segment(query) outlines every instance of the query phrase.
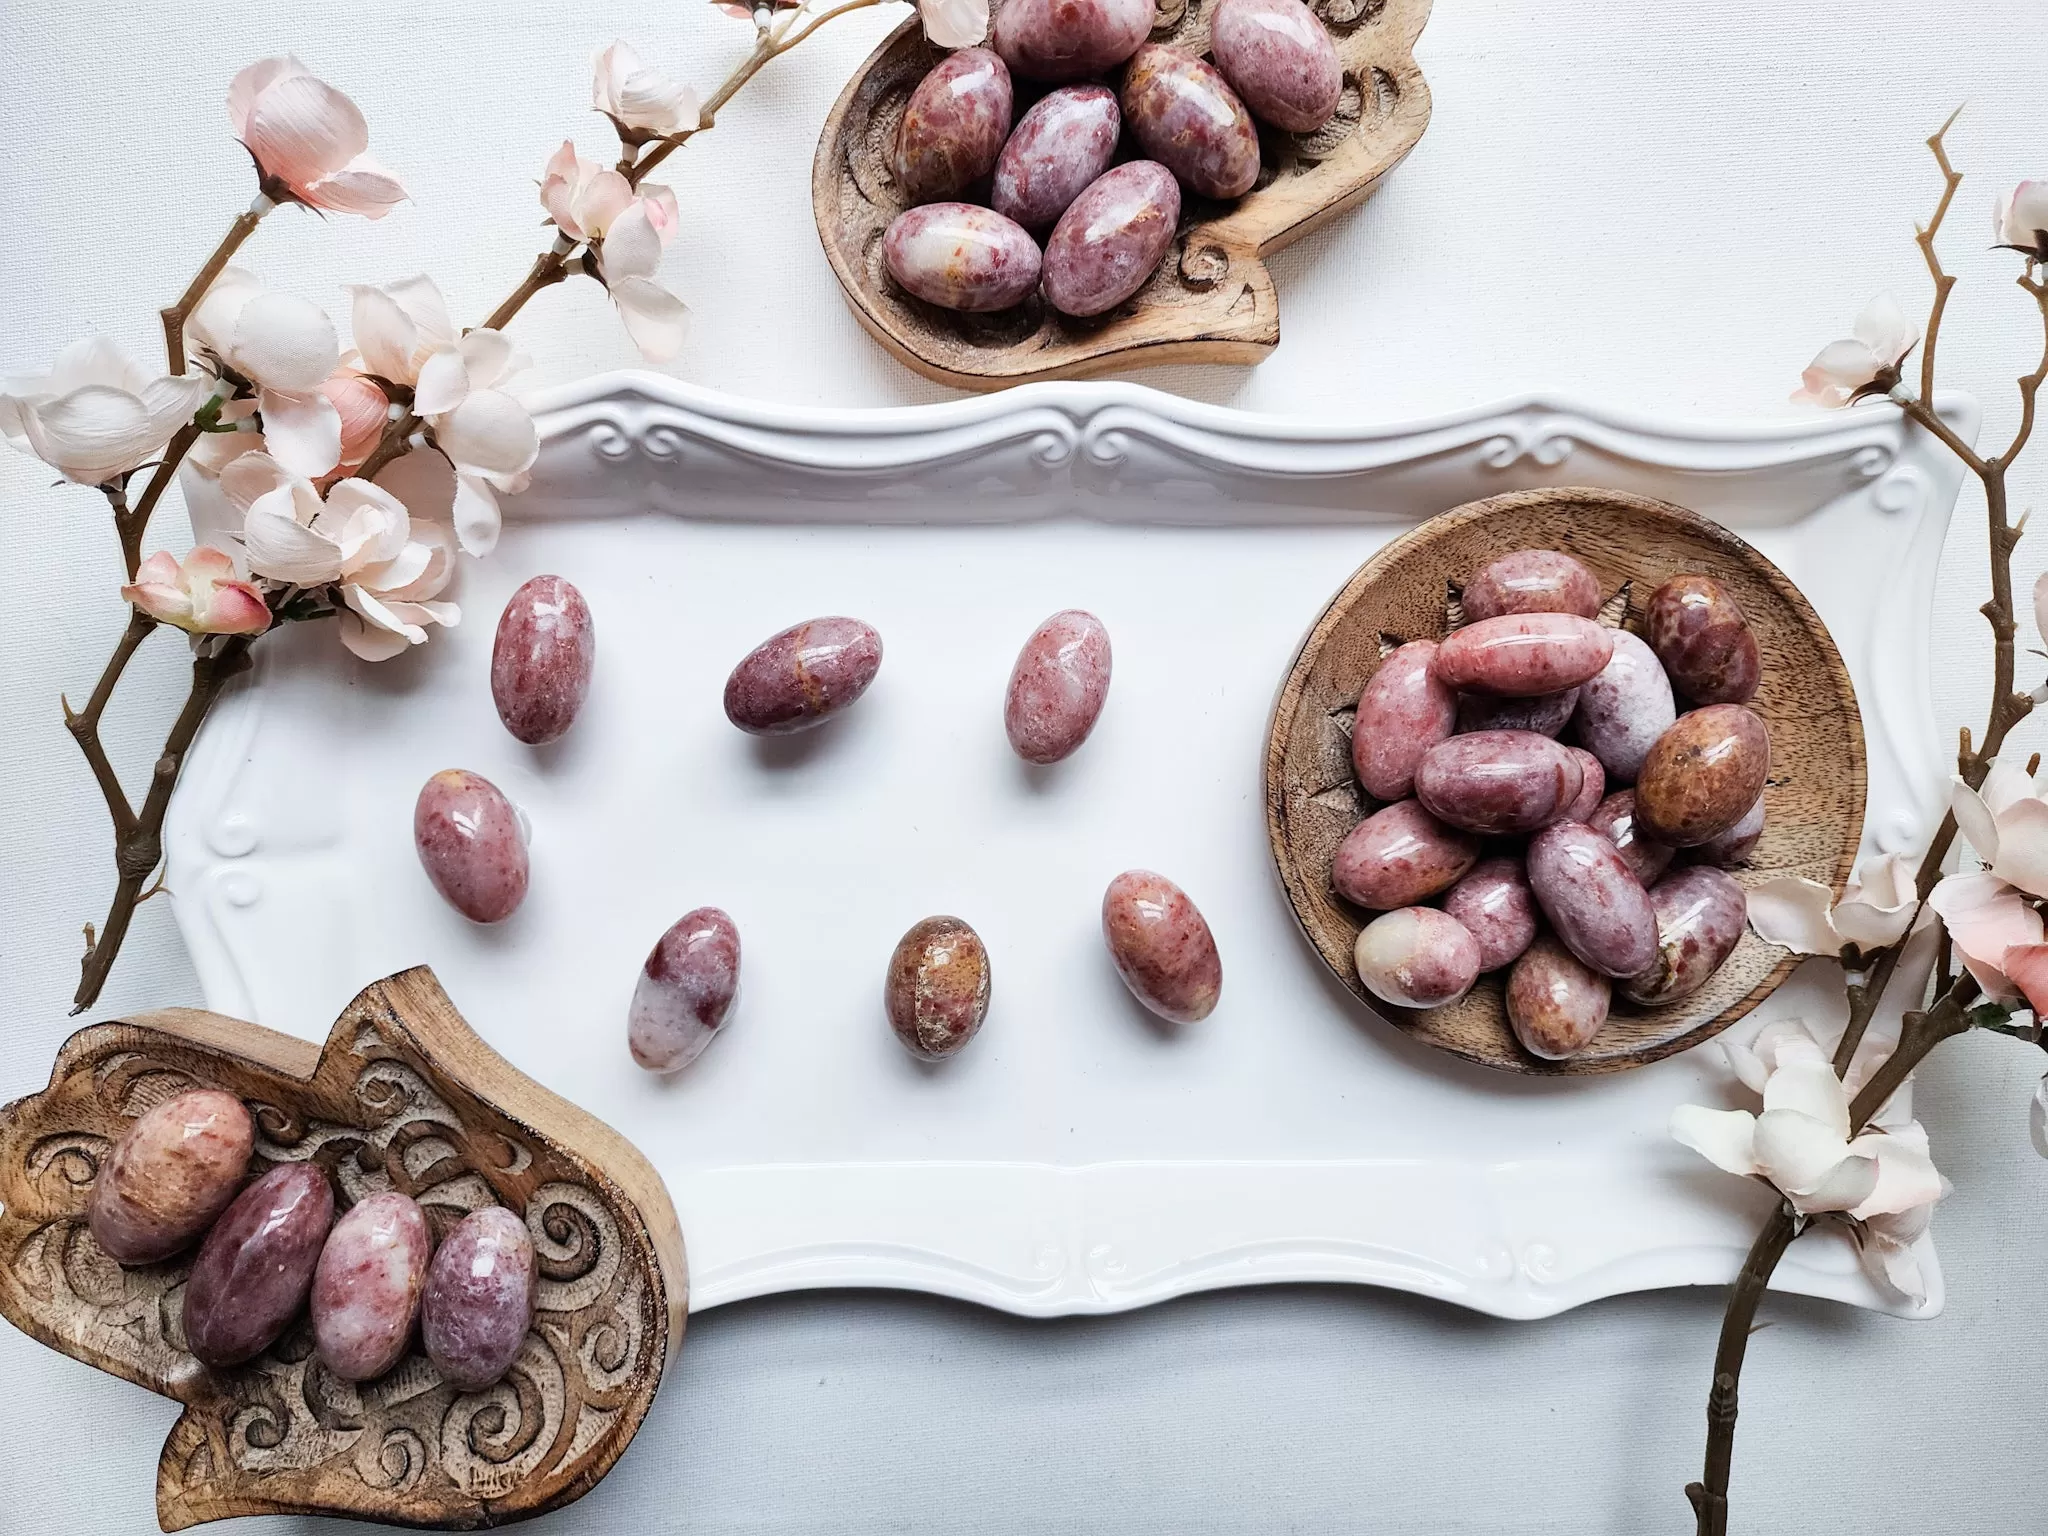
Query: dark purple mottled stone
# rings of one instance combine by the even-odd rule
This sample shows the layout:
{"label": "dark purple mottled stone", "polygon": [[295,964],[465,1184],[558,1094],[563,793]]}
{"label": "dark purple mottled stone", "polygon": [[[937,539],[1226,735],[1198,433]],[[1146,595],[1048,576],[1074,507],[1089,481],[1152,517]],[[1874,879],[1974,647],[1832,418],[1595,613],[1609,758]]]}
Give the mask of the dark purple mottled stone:
{"label": "dark purple mottled stone", "polygon": [[1193,901],[1173,882],[1151,871],[1131,870],[1117,876],[1104,893],[1102,923],[1105,942],[1119,975],[1139,1002],[1156,1015],[1173,1023],[1193,1023],[1214,1011],[1223,981],[1220,959],[1212,932]]}
{"label": "dark purple mottled stone", "polygon": [[1693,865],[1667,875],[1649,892],[1658,927],[1657,959],[1642,972],[1619,984],[1624,996],[1637,1003],[1656,1007],[1697,993],[1728,958],[1740,942],[1747,922],[1746,893],[1733,877],[1718,869]]}
{"label": "dark purple mottled stone", "polygon": [[1337,112],[1343,75],[1333,43],[1320,20],[1299,0],[1221,0],[1211,20],[1212,55],[1219,70],[1258,119],[1290,132],[1307,133],[1322,127]]}
{"label": "dark purple mottled stone", "polygon": [[906,932],[891,956],[885,982],[884,1000],[888,1021],[905,1048],[920,1059],[937,1060],[954,1054],[976,1034],[985,1018],[991,997],[991,970],[987,949],[975,930],[960,918],[940,915],[923,919]]}
{"label": "dark purple mottled stone", "polygon": [[451,1229],[436,1252],[429,1269],[422,1300],[421,1331],[424,1348],[445,1381],[462,1391],[479,1391],[496,1383],[513,1364],[533,1320],[538,1271],[536,1249],[524,1222],[506,1208],[493,1206],[470,1213]]}
{"label": "dark purple mottled stone", "polygon": [[946,309],[972,313],[1001,311],[1020,303],[1038,285],[1042,261],[1038,246],[1021,226],[991,209],[960,202],[939,202],[908,209],[890,222],[883,239],[884,262],[893,278],[913,296]]}
{"label": "dark purple mottled stone", "polygon": [[1643,632],[1677,692],[1698,705],[1741,704],[1754,696],[1762,675],[1759,647],[1736,598],[1723,584],[1704,574],[1683,574],[1672,577],[1654,591],[1645,611]]}
{"label": "dark purple mottled stone", "polygon": [[1585,822],[1612,843],[1640,882],[1647,888],[1654,884],[1671,862],[1676,851],[1643,835],[1635,820],[1635,795],[1633,789],[1622,789],[1603,798]]}
{"label": "dark purple mottled stone", "polygon": [[732,1011],[738,993],[741,949],[739,933],[731,917],[716,907],[703,907],[687,913],[661,936],[646,959],[630,1005],[628,1037],[632,1057],[642,1067],[655,1072],[673,1072],[689,1065],[709,1044]]}
{"label": "dark purple mottled stone", "polygon": [[1547,737],[1522,731],[1482,731],[1448,738],[1431,748],[1422,758],[1415,775],[1415,795],[1432,816],[1452,826],[1483,835],[1510,835],[1546,826],[1576,800],[1583,786],[1583,768],[1571,750]]}
{"label": "dark purple mottled stone", "polygon": [[414,812],[414,835],[420,862],[439,893],[463,915],[479,923],[494,923],[509,917],[522,902],[528,886],[529,864],[524,832],[515,808],[491,782],[468,770],[450,769],[434,774],[421,789]]}
{"label": "dark purple mottled stone", "polygon": [[576,588],[560,576],[542,575],[525,582],[508,601],[497,627],[491,666],[491,690],[502,722],[514,738],[536,746],[559,739],[572,725],[588,694],[596,653],[595,632],[589,608]]}
{"label": "dark purple mottled stone", "polygon": [[1111,678],[1111,649],[1106,629],[1094,615],[1080,610],[1065,610],[1048,619],[1027,639],[1011,675],[1005,699],[1005,725],[1010,743],[1019,756],[1034,764],[1051,764],[1070,756],[1089,736],[1103,708]]}
{"label": "dark purple mottled stone", "polygon": [[1064,313],[1082,318],[1106,312],[1132,296],[1150,279],[1175,236],[1180,212],[1180,191],[1168,169],[1150,160],[1129,162],[1106,172],[1080,194],[1059,220],[1047,244],[1044,257],[1044,291],[1047,301]]}
{"label": "dark purple mottled stone", "polygon": [[1647,893],[1612,843],[1584,823],[1560,821],[1532,837],[1527,852],[1527,879],[1545,916],[1563,944],[1586,965],[1612,978],[1638,975],[1656,958],[1657,922]]}
{"label": "dark purple mottled stone", "polygon": [[1051,227],[1072,202],[1109,167],[1118,142],[1122,120],[1114,93],[1104,86],[1089,84],[1056,89],[1030,108],[1020,119],[995,164],[991,200],[993,208],[1030,231]]}
{"label": "dark purple mottled stone", "polygon": [[914,89],[899,125],[893,164],[896,182],[912,203],[955,198],[993,169],[1010,133],[1014,95],[1009,70],[995,53],[979,47],[956,51],[940,61]]}
{"label": "dark purple mottled stone", "polygon": [[816,726],[857,701],[876,677],[883,655],[882,639],[871,626],[849,617],[827,616],[797,624],[769,638],[742,659],[728,678],[723,697],[727,718],[740,729],[756,735],[784,735]]}
{"label": "dark purple mottled stone", "polygon": [[1149,43],[1134,56],[1123,81],[1121,105],[1124,122],[1144,155],[1161,163],[1196,195],[1219,200],[1233,199],[1252,189],[1260,170],[1259,142],[1251,116],[1215,66],[1178,48]]}
{"label": "dark purple mottled stone", "polygon": [[238,1365],[257,1356],[286,1329],[304,1303],[335,1214],[333,1196],[324,1170],[311,1163],[288,1163],[275,1168],[249,1185],[222,1214],[203,1243],[186,1284],[182,1324],[187,1348],[203,1363],[217,1368]]}
{"label": "dark purple mottled stone", "polygon": [[1056,83],[1075,81],[1105,72],[1131,56],[1146,39],[1155,19],[1154,0],[1003,0],[994,17],[991,45],[1015,74],[1027,79]]}

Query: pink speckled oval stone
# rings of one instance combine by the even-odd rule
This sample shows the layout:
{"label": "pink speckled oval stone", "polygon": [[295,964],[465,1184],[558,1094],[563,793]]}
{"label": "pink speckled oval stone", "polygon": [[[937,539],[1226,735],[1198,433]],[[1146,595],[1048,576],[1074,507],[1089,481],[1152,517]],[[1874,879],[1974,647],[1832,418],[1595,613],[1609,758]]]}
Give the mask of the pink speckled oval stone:
{"label": "pink speckled oval stone", "polygon": [[912,203],[954,198],[992,170],[1011,130],[1014,93],[1009,72],[1002,59],[986,48],[967,48],[946,56],[928,73],[913,91],[899,124],[893,167],[897,183]]}
{"label": "pink speckled oval stone", "polygon": [[1023,301],[1038,284],[1042,268],[1041,251],[1026,229],[992,209],[962,202],[933,202],[906,210],[889,223],[883,238],[883,262],[897,283],[917,298],[950,310],[977,314],[1005,310]]}
{"label": "pink speckled oval stone", "polygon": [[725,687],[724,706],[728,719],[740,729],[756,735],[783,735],[813,727],[854,703],[872,682],[882,661],[882,639],[872,627],[854,618],[831,616],[806,621],[776,634],[749,653],[734,669]]}
{"label": "pink speckled oval stone", "polygon": [[679,1071],[702,1053],[729,1016],[738,995],[741,951],[738,929],[728,914],[714,906],[693,909],[664,932],[644,963],[629,1009],[628,1042],[634,1061],[651,1072]]}
{"label": "pink speckled oval stone", "polygon": [[432,1260],[422,1298],[421,1333],[424,1348],[445,1381],[462,1391],[479,1391],[495,1383],[510,1369],[533,1322],[538,1274],[536,1249],[525,1223],[510,1210],[494,1206],[472,1212],[451,1229]]}
{"label": "pink speckled oval stone", "polygon": [[1083,318],[1106,312],[1132,296],[1151,278],[1176,233],[1181,204],[1179,189],[1168,169],[1152,161],[1134,161],[1111,169],[1086,188],[1060,218],[1047,243],[1043,265],[1045,297],[1058,311]]}
{"label": "pink speckled oval stone", "polygon": [[992,977],[987,947],[972,927],[957,917],[941,915],[923,919],[907,931],[892,954],[885,982],[885,1010],[894,1031],[905,1048],[920,1059],[937,1060],[957,1052],[977,1033],[986,1016],[992,992]]}
{"label": "pink speckled oval stone", "polygon": [[991,198],[993,208],[1031,231],[1051,226],[1082,192],[1108,169],[1117,145],[1122,120],[1114,93],[1100,85],[1078,85],[1055,90],[1030,108],[1019,121],[995,166]]}
{"label": "pink speckled oval stone", "polygon": [[1045,620],[1025,643],[1013,670],[1005,699],[1005,725],[1010,743],[1019,756],[1035,764],[1052,764],[1072,754],[1089,736],[1104,706],[1111,677],[1111,649],[1106,629],[1094,615],[1081,610],[1065,610]]}
{"label": "pink speckled oval stone", "polygon": [[318,1356],[334,1374],[348,1381],[368,1381],[389,1371],[404,1356],[417,1317],[432,1246],[431,1232],[422,1208],[405,1193],[387,1190],[367,1195],[337,1220],[320,1254],[309,1299]]}
{"label": "pink speckled oval stone", "polygon": [[1299,0],[1221,0],[1211,20],[1212,52],[1217,66],[1256,118],[1288,131],[1307,134],[1323,126],[1335,113],[1341,96],[1342,70],[1334,46],[1321,21]]}
{"label": "pink speckled oval stone", "polygon": [[557,740],[571,727],[588,694],[596,652],[595,632],[589,608],[575,586],[559,576],[542,575],[525,582],[508,601],[496,630],[491,667],[491,691],[502,722],[514,738],[536,746]]}
{"label": "pink speckled oval stone", "polygon": [[450,769],[434,774],[421,789],[415,806],[414,835],[420,862],[439,893],[463,915],[479,923],[495,923],[509,917],[522,902],[528,886],[529,864],[524,832],[514,807],[490,781],[468,770]]}
{"label": "pink speckled oval stone", "polygon": [[1104,940],[1120,976],[1134,996],[1151,1012],[1173,1023],[1191,1023],[1206,1017],[1216,1007],[1222,982],[1220,958],[1211,930],[1193,901],[1173,882],[1152,871],[1132,870],[1119,875],[1108,886],[1101,909]]}

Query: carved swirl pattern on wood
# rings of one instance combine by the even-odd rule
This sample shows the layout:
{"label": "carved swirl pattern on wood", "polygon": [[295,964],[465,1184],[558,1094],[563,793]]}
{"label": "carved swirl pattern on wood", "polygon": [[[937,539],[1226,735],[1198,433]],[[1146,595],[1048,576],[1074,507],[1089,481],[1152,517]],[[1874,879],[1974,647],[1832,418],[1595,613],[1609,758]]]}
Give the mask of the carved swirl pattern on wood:
{"label": "carved swirl pattern on wood", "polygon": [[[686,1284],[674,1216],[657,1177],[617,1135],[516,1074],[469,1031],[423,969],[366,988],[341,1016],[323,1049],[214,1015],[180,1011],[80,1030],[61,1050],[47,1090],[0,1112],[0,1313],[53,1347],[186,1404],[159,1457],[158,1511],[165,1530],[252,1512],[329,1512],[452,1529],[498,1524],[571,1502],[601,1479],[639,1427],[681,1333]],[[257,1122],[256,1168],[310,1160],[328,1171],[342,1206],[391,1188],[420,1200],[438,1237],[469,1211],[495,1202],[521,1214],[536,1242],[540,1274],[535,1322],[509,1375],[486,1392],[457,1393],[417,1348],[389,1375],[361,1385],[340,1381],[319,1362],[305,1316],[249,1366],[212,1372],[184,1351],[180,1320],[189,1256],[125,1271],[98,1249],[83,1214],[98,1164],[127,1123],[150,1106],[193,1086],[220,1086],[248,1101]]]}
{"label": "carved swirl pattern on wood", "polygon": [[[927,42],[915,17],[903,23],[858,70],[827,119],[813,168],[814,214],[829,261],[857,318],[898,358],[927,376],[962,387],[989,389],[1029,379],[1081,376],[1134,366],[1182,362],[1258,363],[1279,341],[1278,300],[1263,258],[1364,199],[1419,140],[1429,120],[1430,94],[1411,54],[1433,0],[1316,0],[1313,7],[1331,31],[1345,74],[1340,106],[1332,121],[1310,135],[1260,128],[1262,172],[1252,191],[1230,205],[1185,194],[1179,236],[1149,283],[1128,301],[1102,316],[1079,320],[1056,313],[1035,294],[1010,311],[982,316],[948,311],[914,298],[893,281],[882,263],[881,234],[907,203],[891,176],[891,147],[909,94],[945,52]],[[1215,0],[1160,0],[1151,38],[1206,55]],[[1019,81],[1018,114],[1036,97],[1037,88]]]}

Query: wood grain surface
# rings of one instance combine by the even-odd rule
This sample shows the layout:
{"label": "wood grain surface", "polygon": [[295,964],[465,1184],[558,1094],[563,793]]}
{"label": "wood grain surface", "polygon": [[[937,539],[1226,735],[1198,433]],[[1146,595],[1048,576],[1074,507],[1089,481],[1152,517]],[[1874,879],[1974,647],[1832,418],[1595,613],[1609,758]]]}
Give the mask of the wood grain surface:
{"label": "wood grain surface", "polygon": [[[165,1531],[250,1513],[317,1513],[443,1530],[499,1525],[569,1504],[597,1484],[634,1436],[683,1337],[688,1277],[677,1219],[659,1175],[618,1133],[518,1073],[470,1030],[424,967],[373,983],[346,1008],[322,1047],[209,1012],[171,1009],[81,1029],[60,1050],[46,1090],[0,1109],[0,1315],[50,1347],[184,1404],[157,1465],[157,1513]],[[390,1374],[359,1386],[336,1378],[318,1361],[304,1312],[273,1347],[242,1368],[210,1370],[184,1350],[180,1311],[192,1251],[160,1264],[122,1269],[101,1252],[85,1220],[86,1199],[101,1160],[133,1119],[162,1100],[201,1085],[241,1096],[257,1122],[255,1169],[306,1159],[326,1169],[342,1207],[383,1188],[419,1199],[437,1238],[471,1209],[499,1203],[524,1217],[540,1255],[536,1319],[508,1376],[482,1393],[456,1392],[416,1347]]]}
{"label": "wood grain surface", "polygon": [[[1251,192],[1224,204],[1184,193],[1180,232],[1150,283],[1105,315],[1080,320],[1061,315],[1035,294],[1011,310],[982,316],[945,310],[912,297],[885,271],[881,234],[907,204],[890,171],[896,131],[910,92],[945,52],[926,41],[915,15],[898,28],[854,74],[826,120],[813,165],[812,192],[817,229],[835,275],[858,321],[900,361],[938,382],[973,390],[1169,363],[1257,363],[1279,343],[1279,304],[1272,278],[1262,259],[1363,200],[1421,138],[1430,116],[1430,94],[1412,54],[1433,0],[1312,0],[1312,8],[1331,32],[1345,76],[1338,114],[1314,134],[1289,134],[1261,126],[1262,171]],[[1160,0],[1151,39],[1207,54],[1213,0]],[[1019,80],[1015,115],[1020,118],[1041,91]]]}
{"label": "wood grain surface", "polygon": [[1759,641],[1764,673],[1753,707],[1770,725],[1772,748],[1765,831],[1746,868],[1733,871],[1746,888],[1780,875],[1805,876],[1839,889],[1853,867],[1864,821],[1865,748],[1853,685],[1827,629],[1791,581],[1765,557],[1728,529],[1676,505],[1603,489],[1561,488],[1507,494],[1447,511],[1387,546],[1356,572],[1318,618],[1292,664],[1273,716],[1265,765],[1268,833],[1283,885],[1302,929],[1325,964],[1366,1006],[1421,1040],[1473,1061],[1523,1073],[1605,1073],[1643,1065],[1708,1039],[1753,1009],[1789,974],[1797,959],[1749,933],[1705,989],[1660,1008],[1640,1008],[1617,997],[1611,1019],[1587,1049],[1564,1062],[1539,1061],[1518,1046],[1505,1019],[1502,973],[1486,976],[1462,1002],[1426,1012],[1395,1009],[1369,996],[1357,978],[1351,951],[1366,915],[1331,892],[1328,872],[1336,845],[1370,809],[1352,774],[1349,751],[1350,716],[1388,641],[1441,638],[1456,617],[1449,592],[1501,553],[1532,546],[1567,551],[1594,571],[1610,601],[1605,617],[1639,629],[1644,603],[1659,584],[1680,572],[1706,572],[1732,589]]}

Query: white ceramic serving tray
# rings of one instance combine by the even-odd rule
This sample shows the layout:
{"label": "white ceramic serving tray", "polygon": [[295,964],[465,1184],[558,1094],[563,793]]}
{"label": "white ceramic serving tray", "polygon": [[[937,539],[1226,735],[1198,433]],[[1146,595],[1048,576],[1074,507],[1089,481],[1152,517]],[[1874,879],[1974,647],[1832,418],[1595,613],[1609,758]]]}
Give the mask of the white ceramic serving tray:
{"label": "white ceramic serving tray", "polygon": [[[1946,780],[1933,728],[1924,636],[1958,470],[1883,405],[1788,422],[1669,426],[1537,397],[1399,428],[1305,425],[1204,406],[1125,384],[1047,384],[931,407],[836,412],[749,404],[645,374],[594,380],[543,401],[544,456],[492,559],[463,566],[463,626],[393,663],[358,664],[317,624],[265,641],[254,678],[215,713],[188,768],[170,828],[169,883],[210,1007],[317,1040],[361,984],[426,961],[475,1027],[518,1067],[622,1129],[663,1171],[683,1221],[698,1307],[802,1286],[919,1288],[1035,1316],[1116,1310],[1210,1287],[1291,1280],[1393,1285],[1508,1317],[1536,1317],[1619,1291],[1727,1280],[1751,1236],[1764,1197],[1668,1141],[1665,1118],[1679,1101],[1736,1102],[1714,1047],[1618,1076],[1546,1080],[1498,1074],[1415,1045],[1336,987],[1295,928],[1265,845],[1260,776],[1269,710],[1300,636],[1351,571],[1389,539],[1437,510],[1515,487],[1590,482],[1672,498],[1737,527],[1806,590],[1848,659],[1866,714],[1871,845],[1899,849],[1925,834]],[[495,616],[515,585],[541,571],[571,577],[596,613],[600,656],[590,702],[568,739],[536,751],[501,730],[486,683]],[[728,908],[744,936],[744,993],[726,1037],[676,1080],[647,1077],[627,1057],[624,1015],[639,963],[668,922],[704,902]],[[1101,889],[1127,866],[1164,870],[1196,898],[1219,936],[1226,978],[1221,1007],[1200,1026],[1163,1034],[1122,991],[1097,937]],[[725,723],[720,688],[737,657],[786,623],[833,611],[869,619],[887,644],[879,682],[847,717],[802,737],[761,743]],[[409,820],[419,784],[449,765],[482,771],[521,805],[533,823],[531,896],[510,922],[479,929],[439,902],[415,862]],[[1095,610],[1113,635],[1116,675],[1101,727],[1074,760],[1029,770],[1006,747],[1000,697],[1018,644],[1044,615],[1068,605]],[[936,1069],[911,1060],[884,1023],[879,990],[889,950],[913,920],[945,911],[971,920],[993,952],[993,1011],[972,1047]],[[1844,1241],[1802,1241],[1777,1276],[1786,1289],[1900,1310],[1865,1281]],[[1831,1007],[1818,972],[1788,983],[1765,1016]],[[1977,412],[1960,397],[1942,407],[1969,434]]]}

